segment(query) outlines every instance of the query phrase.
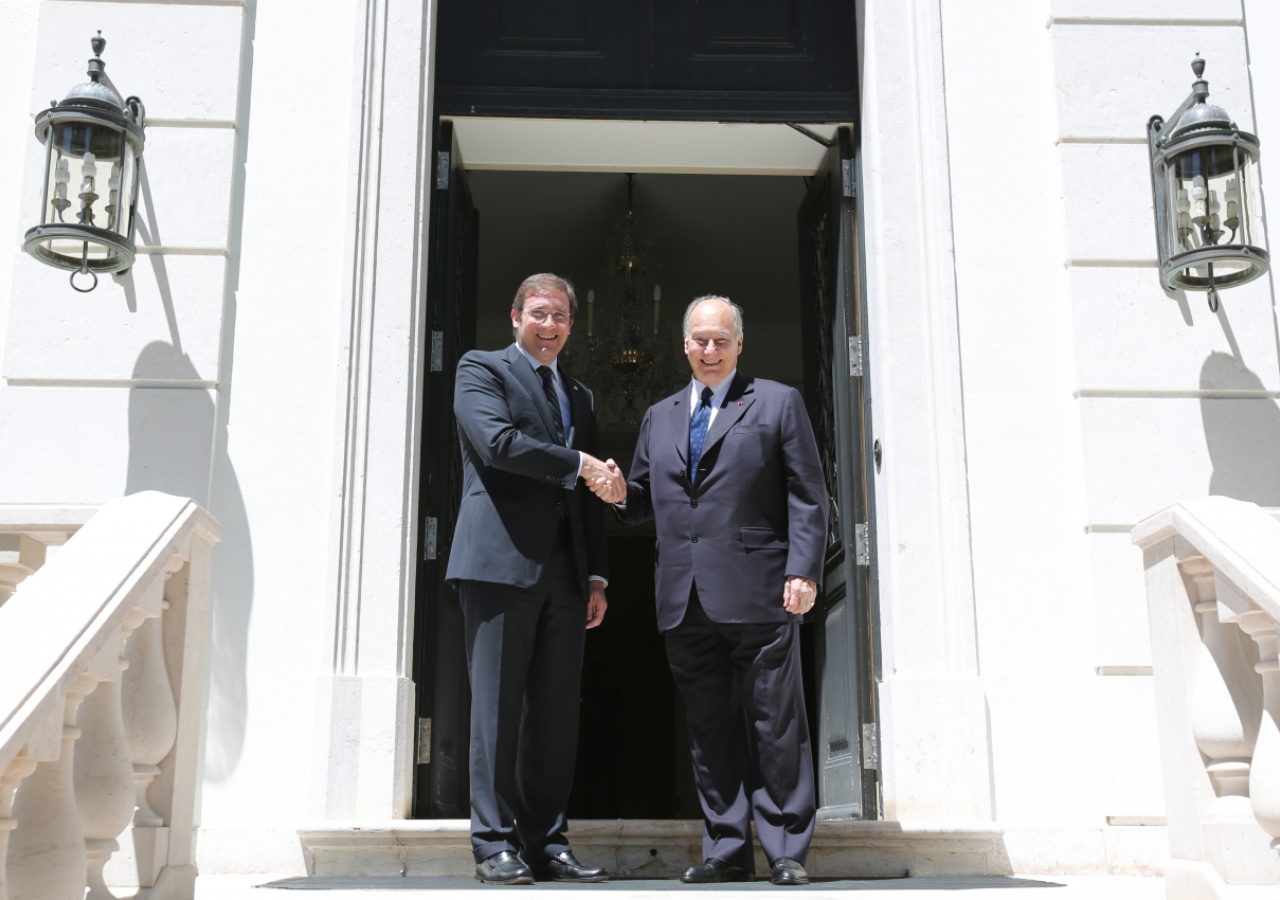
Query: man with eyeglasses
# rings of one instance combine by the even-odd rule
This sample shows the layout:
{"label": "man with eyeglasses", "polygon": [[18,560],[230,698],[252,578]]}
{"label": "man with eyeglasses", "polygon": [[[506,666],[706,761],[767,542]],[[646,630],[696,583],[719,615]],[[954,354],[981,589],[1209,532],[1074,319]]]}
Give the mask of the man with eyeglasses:
{"label": "man with eyeglasses", "polygon": [[571,283],[555,275],[541,274],[528,277],[517,290],[510,314],[515,342],[504,351],[470,351],[458,363],[454,406],[463,458],[463,496],[446,575],[461,594],[472,696],[470,761],[471,835],[477,880],[491,884],[529,884],[537,878],[570,882],[604,882],[606,870],[580,864],[563,834],[575,766],[585,630],[599,625],[605,615],[608,562],[603,526],[603,503],[624,500],[627,486],[613,461],[599,461],[593,396],[586,386],[559,369],[556,361],[570,334],[578,304]]}
{"label": "man with eyeglasses", "polygon": [[799,621],[814,605],[826,548],[828,496],[813,432],[799,392],[785,385],[744,375],[736,366],[743,344],[742,309],[724,297],[706,296],[692,302],[684,315],[685,351],[693,373],[692,384],[650,408],[643,419],[620,518],[633,525],[654,518],[658,537],[656,583],[657,617],[673,676],[685,700],[696,783],[704,815],[703,863],[685,870],[681,880],[690,883],[744,881],[753,878],[752,819],[776,885],[807,885],[806,859],[815,821],[814,775],[800,664]]}

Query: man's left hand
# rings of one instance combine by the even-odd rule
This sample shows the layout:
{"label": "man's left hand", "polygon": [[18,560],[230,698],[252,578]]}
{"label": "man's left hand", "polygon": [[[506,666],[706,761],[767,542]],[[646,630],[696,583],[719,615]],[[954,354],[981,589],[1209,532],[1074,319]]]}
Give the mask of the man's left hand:
{"label": "man's left hand", "polygon": [[608,604],[606,599],[604,583],[598,581],[590,581],[590,595],[588,604],[586,628],[591,629],[601,624],[606,612]]}
{"label": "man's left hand", "polygon": [[788,613],[803,614],[811,610],[816,600],[816,584],[813,580],[799,576],[787,576],[784,585],[784,608]]}

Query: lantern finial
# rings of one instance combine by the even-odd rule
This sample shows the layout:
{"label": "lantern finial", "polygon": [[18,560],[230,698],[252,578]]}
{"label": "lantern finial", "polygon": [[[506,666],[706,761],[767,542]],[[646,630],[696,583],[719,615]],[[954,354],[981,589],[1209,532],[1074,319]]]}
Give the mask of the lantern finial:
{"label": "lantern finial", "polygon": [[1202,79],[1206,63],[1206,61],[1197,53],[1194,60],[1192,61],[1191,66],[1197,79]]}
{"label": "lantern finial", "polygon": [[96,36],[91,39],[91,47],[96,57],[100,58],[102,53],[106,46],[106,42],[102,35],[101,31],[99,30]]}

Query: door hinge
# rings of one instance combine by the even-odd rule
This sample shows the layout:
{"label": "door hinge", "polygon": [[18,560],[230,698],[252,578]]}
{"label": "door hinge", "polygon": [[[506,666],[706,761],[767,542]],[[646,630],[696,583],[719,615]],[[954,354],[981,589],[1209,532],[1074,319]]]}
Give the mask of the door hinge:
{"label": "door hinge", "polygon": [[433,331],[431,339],[430,371],[435,372],[443,371],[443,331]]}
{"label": "door hinge", "polygon": [[861,335],[848,336],[849,370],[850,377],[862,377],[864,373],[863,356],[863,344]]}
{"label": "door hinge", "polygon": [[418,722],[418,739],[417,760],[419,764],[429,764],[431,760],[432,719],[419,717]]}
{"label": "door hinge", "polygon": [[855,526],[855,550],[856,564],[859,566],[869,566],[869,523],[857,523]]}
{"label": "door hinge", "polygon": [[448,151],[438,151],[437,164],[436,189],[445,190],[449,188],[451,163],[450,154]]}
{"label": "door hinge", "polygon": [[854,160],[850,159],[846,159],[841,161],[843,197],[850,198],[856,198],[856,184],[854,166]]}
{"label": "door hinge", "polygon": [[435,560],[437,557],[437,546],[438,518],[429,516],[426,520],[426,534],[424,552],[424,560]]}
{"label": "door hinge", "polygon": [[862,769],[879,771],[879,746],[878,725],[874,723],[865,723],[861,725],[862,739]]}

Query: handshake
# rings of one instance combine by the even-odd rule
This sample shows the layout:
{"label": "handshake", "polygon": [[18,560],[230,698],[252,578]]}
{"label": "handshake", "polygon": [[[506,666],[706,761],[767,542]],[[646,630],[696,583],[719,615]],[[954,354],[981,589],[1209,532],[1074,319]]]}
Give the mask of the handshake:
{"label": "handshake", "polygon": [[602,461],[584,452],[582,466],[579,474],[584,480],[587,486],[605,503],[619,503],[625,500],[627,493],[627,484],[622,472],[613,459]]}

